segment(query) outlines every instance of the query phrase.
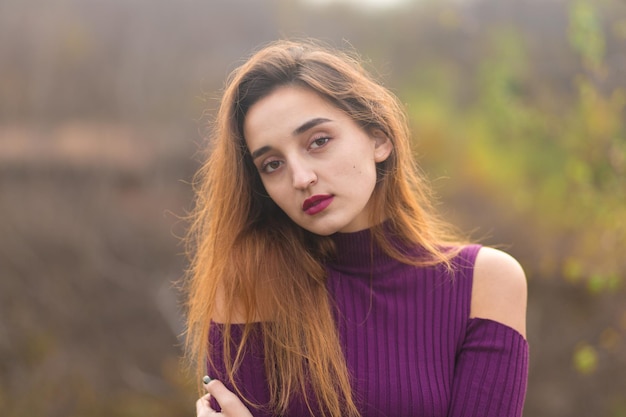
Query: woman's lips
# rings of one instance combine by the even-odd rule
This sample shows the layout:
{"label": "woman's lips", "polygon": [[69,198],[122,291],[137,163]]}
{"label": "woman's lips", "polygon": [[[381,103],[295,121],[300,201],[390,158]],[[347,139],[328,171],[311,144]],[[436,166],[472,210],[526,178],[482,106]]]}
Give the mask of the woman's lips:
{"label": "woman's lips", "polygon": [[302,209],[306,214],[310,215],[314,215],[322,211],[328,207],[332,202],[334,198],[332,195],[315,195],[303,201]]}

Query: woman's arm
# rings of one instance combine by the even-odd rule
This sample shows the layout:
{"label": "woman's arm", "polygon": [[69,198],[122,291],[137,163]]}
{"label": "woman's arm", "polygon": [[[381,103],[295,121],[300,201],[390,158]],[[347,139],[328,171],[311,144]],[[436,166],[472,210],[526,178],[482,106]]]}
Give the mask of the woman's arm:
{"label": "woman's arm", "polygon": [[[209,334],[211,348],[209,352],[211,360],[207,361],[207,375],[217,379],[217,383],[229,392],[235,393],[238,400],[245,398],[247,402],[241,401],[247,405],[249,401],[258,407],[250,405],[249,410],[255,417],[269,417],[268,405],[270,401],[270,396],[265,367],[262,331],[259,323],[255,323],[240,357],[238,359],[239,364],[233,377],[237,382],[238,391],[229,377],[225,361],[225,356],[223,334],[228,325],[212,322]],[[231,358],[237,357],[238,347],[243,337],[245,324],[234,324],[229,326],[232,338],[230,349]],[[215,394],[211,403],[214,409],[219,410],[223,405]],[[213,387],[213,380],[208,385],[209,389]]]}
{"label": "woman's arm", "polygon": [[526,320],[527,286],[526,279],[523,269],[513,257],[501,251],[483,246],[478,253],[475,263],[472,291],[470,317],[490,319],[511,327],[525,337],[526,331]]}
{"label": "woman's arm", "polygon": [[456,359],[452,396],[448,417],[521,417],[525,398],[528,372],[528,344],[525,338],[527,289],[524,272],[515,259],[501,251],[482,247],[475,262],[470,316],[464,341]]}

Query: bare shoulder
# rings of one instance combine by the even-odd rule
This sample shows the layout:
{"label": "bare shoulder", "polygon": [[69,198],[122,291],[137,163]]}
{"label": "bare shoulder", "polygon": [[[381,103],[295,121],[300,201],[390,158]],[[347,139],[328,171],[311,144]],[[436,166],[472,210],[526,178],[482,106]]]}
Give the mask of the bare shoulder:
{"label": "bare shoulder", "polygon": [[475,261],[470,317],[484,318],[499,322],[516,330],[525,337],[526,329],[527,284],[525,274],[521,266],[516,259],[504,252],[493,248],[483,247],[479,252]]}
{"label": "bare shoulder", "polygon": [[225,292],[222,286],[217,286],[214,302],[214,306],[211,319],[217,323],[224,323],[229,322],[234,324],[239,323],[244,323],[246,322],[242,307],[240,302],[234,301],[229,302],[227,300]]}

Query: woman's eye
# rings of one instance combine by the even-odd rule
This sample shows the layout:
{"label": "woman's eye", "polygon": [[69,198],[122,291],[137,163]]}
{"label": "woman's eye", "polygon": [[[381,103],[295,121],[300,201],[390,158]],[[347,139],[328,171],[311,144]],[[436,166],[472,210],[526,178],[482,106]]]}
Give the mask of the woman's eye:
{"label": "woman's eye", "polygon": [[280,167],[281,163],[281,161],[276,160],[274,161],[270,161],[266,163],[262,166],[262,171],[268,173],[270,173],[274,171]]}
{"label": "woman's eye", "polygon": [[315,149],[323,146],[331,139],[327,137],[323,137],[321,138],[320,138],[313,140],[310,146],[310,148]]}

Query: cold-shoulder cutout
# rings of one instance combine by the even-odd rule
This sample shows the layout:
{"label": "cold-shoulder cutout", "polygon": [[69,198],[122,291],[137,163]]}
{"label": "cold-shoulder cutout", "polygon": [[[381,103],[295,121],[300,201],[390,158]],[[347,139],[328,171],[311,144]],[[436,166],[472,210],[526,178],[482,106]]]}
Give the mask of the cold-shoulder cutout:
{"label": "cold-shoulder cutout", "polygon": [[526,278],[522,268],[515,258],[504,252],[493,248],[484,247],[479,250],[475,263],[473,277],[470,318],[482,318],[496,321],[512,328],[525,337],[526,333],[526,320],[527,286]]}
{"label": "cold-shoulder cutout", "polygon": [[214,306],[213,313],[211,318],[212,322],[222,324],[228,322],[232,324],[245,324],[247,321],[245,317],[243,305],[239,302],[235,302],[227,303],[223,290],[220,285],[217,289],[214,301]]}

